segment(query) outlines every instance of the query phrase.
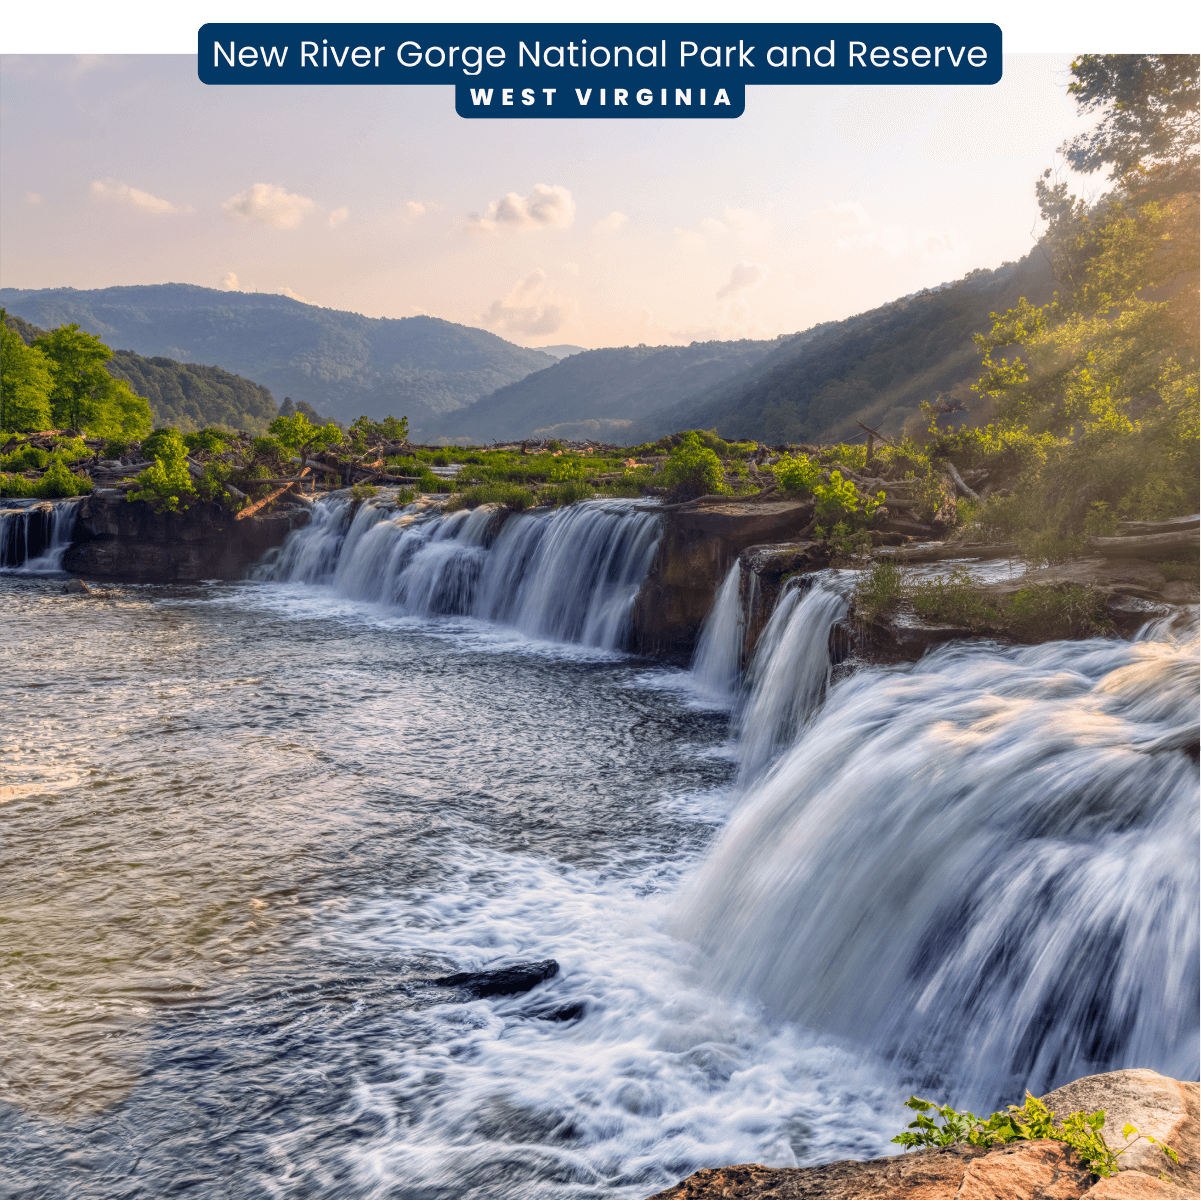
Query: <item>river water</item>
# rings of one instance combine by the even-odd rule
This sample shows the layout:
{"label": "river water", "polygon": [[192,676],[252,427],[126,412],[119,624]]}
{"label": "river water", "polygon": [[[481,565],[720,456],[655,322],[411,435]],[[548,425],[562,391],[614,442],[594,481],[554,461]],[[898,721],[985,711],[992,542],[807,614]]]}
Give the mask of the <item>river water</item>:
{"label": "river water", "polygon": [[[1192,630],[1026,649],[947,647],[915,667],[864,669],[834,683],[814,648],[842,610],[845,581],[832,574],[793,598],[772,637],[797,668],[767,688],[768,663],[751,664],[746,690],[723,698],[689,672],[620,653],[630,603],[655,547],[656,518],[610,502],[488,526],[487,513],[441,519],[374,506],[326,511],[248,581],[173,588],[103,585],[92,598],[62,595],[60,575],[3,574],[5,721],[0,737],[5,1048],[0,1119],[8,1195],[388,1198],[644,1197],[702,1166],[751,1161],[788,1165],[885,1153],[915,1087],[981,1105],[1113,1066],[1142,1066],[1197,1077],[1196,647]],[[562,970],[528,994],[475,1000],[429,982],[444,973],[548,958]]]}

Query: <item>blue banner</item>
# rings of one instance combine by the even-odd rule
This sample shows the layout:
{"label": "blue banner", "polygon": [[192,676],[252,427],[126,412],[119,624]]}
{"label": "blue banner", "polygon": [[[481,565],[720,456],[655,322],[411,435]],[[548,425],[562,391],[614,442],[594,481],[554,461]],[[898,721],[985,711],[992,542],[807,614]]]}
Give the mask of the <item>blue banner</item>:
{"label": "blue banner", "polygon": [[199,29],[198,77],[210,85],[454,85],[457,113],[470,118],[537,118],[736,117],[744,110],[746,85],[977,86],[998,83],[1002,72],[1000,27],[985,23],[693,24],[472,24],[211,23]]}

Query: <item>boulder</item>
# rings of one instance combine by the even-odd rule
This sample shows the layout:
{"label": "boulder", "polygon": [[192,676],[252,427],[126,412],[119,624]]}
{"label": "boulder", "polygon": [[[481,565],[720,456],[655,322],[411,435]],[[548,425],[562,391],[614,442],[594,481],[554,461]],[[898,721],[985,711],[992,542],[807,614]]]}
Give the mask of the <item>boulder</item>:
{"label": "boulder", "polygon": [[63,585],[61,591],[66,594],[92,594],[92,590],[81,580],[77,578],[69,581]]}
{"label": "boulder", "polygon": [[521,963],[505,968],[476,972],[462,972],[436,978],[432,981],[435,985],[458,988],[478,998],[496,995],[507,995],[527,992],[540,983],[557,975],[560,969],[557,961],[550,959],[535,962]]}
{"label": "boulder", "polygon": [[992,1148],[962,1145],[924,1149],[862,1162],[844,1161],[806,1168],[772,1168],[755,1164],[700,1170],[650,1200],[982,1200],[1194,1200],[1198,1193],[1198,1084],[1177,1081],[1148,1070],[1124,1070],[1080,1079],[1042,1098],[1057,1114],[1104,1109],[1107,1117],[1102,1132],[1112,1149],[1123,1146],[1122,1128],[1127,1122],[1169,1144],[1180,1155],[1178,1167],[1144,1139],[1119,1157],[1119,1175],[1103,1179],[1092,1176],[1066,1144],[1049,1138]]}

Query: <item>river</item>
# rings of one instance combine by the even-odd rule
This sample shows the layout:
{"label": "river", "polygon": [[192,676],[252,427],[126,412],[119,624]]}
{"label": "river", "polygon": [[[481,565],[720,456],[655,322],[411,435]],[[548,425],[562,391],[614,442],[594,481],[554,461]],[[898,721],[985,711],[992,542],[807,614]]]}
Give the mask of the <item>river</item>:
{"label": "river", "polygon": [[[102,585],[92,597],[67,596],[45,562],[3,574],[5,722],[0,736],[5,1047],[0,1125],[12,1196],[518,1198],[644,1197],[702,1166],[751,1161],[787,1166],[885,1153],[915,1087],[981,1106],[1112,1066],[1148,1066],[1182,1078],[1197,1077],[1196,627],[1148,629],[1140,641],[946,647],[914,667],[861,669],[835,681],[817,648],[845,609],[846,580],[833,573],[783,599],[770,662],[753,663],[741,694],[720,639],[739,636],[739,621],[716,611],[697,673],[620,652],[630,604],[653,553],[658,520],[617,501],[511,519],[498,538],[486,512],[446,518],[329,505],[248,581],[172,588]],[[444,973],[549,958],[560,974],[525,994],[476,1000],[430,982]]]}

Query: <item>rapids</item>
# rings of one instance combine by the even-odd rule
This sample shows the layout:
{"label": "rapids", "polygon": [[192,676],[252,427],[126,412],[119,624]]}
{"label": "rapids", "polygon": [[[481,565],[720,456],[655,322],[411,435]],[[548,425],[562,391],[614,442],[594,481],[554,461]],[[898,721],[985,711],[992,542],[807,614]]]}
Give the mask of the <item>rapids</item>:
{"label": "rapids", "polygon": [[[833,572],[790,584],[747,665],[737,573],[723,585],[691,671],[624,655],[631,603],[656,551],[659,518],[612,500],[498,520],[489,508],[449,515],[332,499],[241,583],[172,588],[101,585],[91,597],[64,596],[50,567],[0,574],[7,636],[0,649],[8,702],[0,740],[5,1044],[0,1112],[7,1187],[14,1195],[398,1198],[409,1200],[638,1200],[702,1166],[754,1161],[787,1166],[887,1153],[913,1089],[984,1108],[1092,1071],[1133,1065],[1197,1077],[1197,649],[1195,628],[1149,627],[1139,641],[944,646],[916,665],[832,675],[826,646],[845,612],[851,576]],[[562,971],[526,995],[467,1001],[430,985],[437,975],[553,956]]]}

